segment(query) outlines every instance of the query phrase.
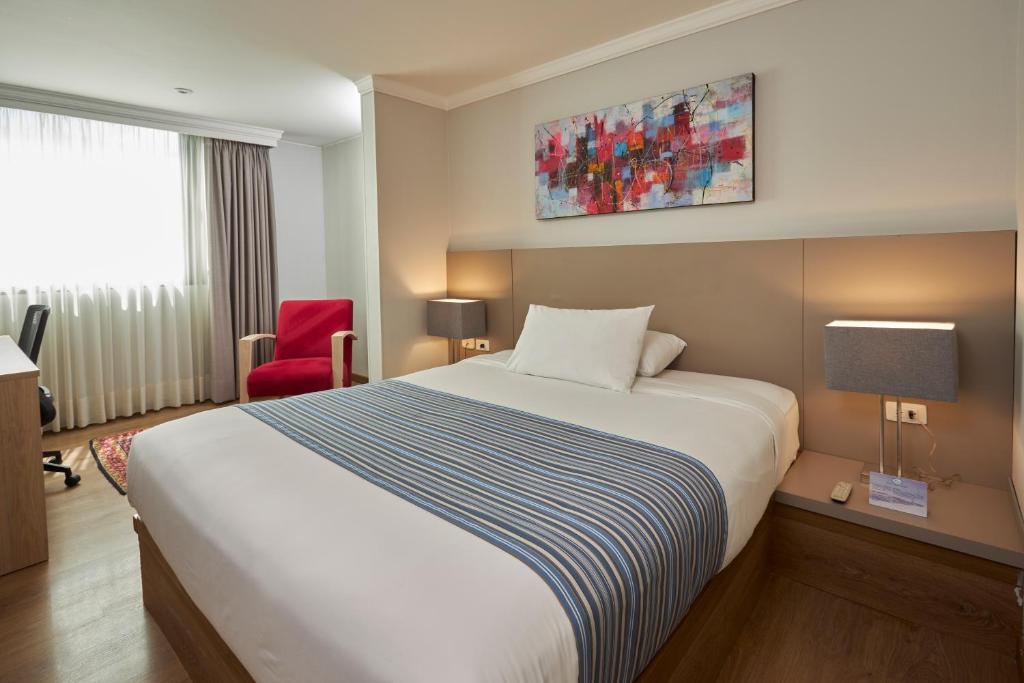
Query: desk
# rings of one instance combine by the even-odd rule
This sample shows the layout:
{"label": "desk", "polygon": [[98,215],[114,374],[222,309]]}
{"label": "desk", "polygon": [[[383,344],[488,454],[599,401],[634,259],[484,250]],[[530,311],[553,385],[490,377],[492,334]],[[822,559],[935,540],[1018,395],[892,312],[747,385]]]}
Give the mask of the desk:
{"label": "desk", "polygon": [[0,336],[0,576],[49,559],[41,455],[41,431],[39,421],[38,378],[39,370],[22,352],[10,336]]}

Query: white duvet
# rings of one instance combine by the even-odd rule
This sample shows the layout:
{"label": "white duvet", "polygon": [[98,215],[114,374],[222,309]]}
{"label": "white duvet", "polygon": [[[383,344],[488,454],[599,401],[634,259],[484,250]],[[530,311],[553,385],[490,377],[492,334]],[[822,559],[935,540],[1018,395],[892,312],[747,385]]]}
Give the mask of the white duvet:
{"label": "white duvet", "polygon": [[[577,681],[577,654],[571,625],[547,584],[519,560],[483,540],[359,478],[234,407],[200,413],[147,430],[135,438],[129,463],[129,498],[188,593],[257,681]],[[774,489],[797,453],[796,397],[789,391],[764,382],[669,370],[654,378],[639,378],[629,394],[505,371],[503,352],[405,376],[405,381],[677,449],[702,461],[714,472],[724,491],[730,516],[726,563],[743,548],[765,510]]]}

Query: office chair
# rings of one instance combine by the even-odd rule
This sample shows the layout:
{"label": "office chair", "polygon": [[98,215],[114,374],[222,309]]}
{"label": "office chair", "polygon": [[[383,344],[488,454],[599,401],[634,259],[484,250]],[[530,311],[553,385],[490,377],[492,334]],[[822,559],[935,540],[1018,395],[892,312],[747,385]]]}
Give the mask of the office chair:
{"label": "office chair", "polygon": [[[36,364],[50,310],[47,305],[37,304],[28,307],[18,343],[19,347],[34,364]],[[71,487],[80,483],[81,476],[73,473],[70,467],[62,464],[61,452],[58,450],[42,452],[44,470],[64,474],[66,486]],[[39,386],[39,399],[41,427],[44,427],[56,418],[56,410],[51,392],[45,387]]]}

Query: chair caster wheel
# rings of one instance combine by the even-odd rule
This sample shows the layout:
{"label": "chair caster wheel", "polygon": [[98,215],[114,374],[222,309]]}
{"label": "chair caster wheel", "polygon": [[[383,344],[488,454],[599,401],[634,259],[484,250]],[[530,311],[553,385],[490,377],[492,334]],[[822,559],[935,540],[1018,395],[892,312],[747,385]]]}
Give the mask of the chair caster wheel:
{"label": "chair caster wheel", "polygon": [[73,474],[65,477],[65,486],[69,487],[73,487],[79,484],[81,476],[77,474]]}

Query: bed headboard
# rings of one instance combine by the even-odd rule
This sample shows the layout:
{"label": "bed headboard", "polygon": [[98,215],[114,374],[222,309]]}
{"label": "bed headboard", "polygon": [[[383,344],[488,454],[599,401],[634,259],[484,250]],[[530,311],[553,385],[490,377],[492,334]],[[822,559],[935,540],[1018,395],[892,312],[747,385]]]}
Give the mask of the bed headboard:
{"label": "bed headboard", "polygon": [[514,328],[517,338],[531,303],[567,308],[623,308],[655,304],[649,328],[674,333],[688,342],[688,349],[673,367],[707,373],[736,375],[766,380],[801,393],[801,243],[797,241],[746,242],[517,250],[513,252],[513,276]]}
{"label": "bed headboard", "polygon": [[[929,402],[929,424],[939,439],[942,469],[960,472],[966,481],[1004,488],[1009,474],[1013,380],[1015,231],[996,231],[921,235],[452,252],[448,253],[448,296],[484,298],[488,303],[488,334],[493,350],[513,347],[531,303],[574,308],[615,308],[655,304],[650,328],[676,333],[689,343],[686,351],[673,368],[761,379],[792,389],[801,403],[804,448],[871,461],[877,454],[877,397],[831,391],[824,388],[822,338],[824,324],[835,318],[941,319],[957,322],[960,351],[960,398],[956,404]],[[927,437],[908,429],[908,455],[927,450]]]}

